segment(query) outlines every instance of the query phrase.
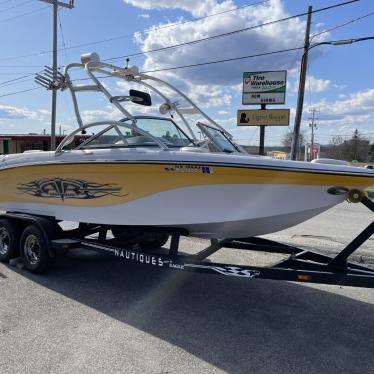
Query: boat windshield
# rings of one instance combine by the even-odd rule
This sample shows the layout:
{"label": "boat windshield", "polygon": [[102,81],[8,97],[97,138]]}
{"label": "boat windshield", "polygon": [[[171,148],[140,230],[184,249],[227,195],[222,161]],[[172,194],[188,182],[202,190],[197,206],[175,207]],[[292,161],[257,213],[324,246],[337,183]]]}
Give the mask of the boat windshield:
{"label": "boat windshield", "polygon": [[179,147],[194,146],[194,142],[171,120],[162,118],[142,117],[136,117],[134,122],[134,120],[127,120],[123,122],[133,123],[141,129],[149,133],[160,140],[164,143],[169,147]]}
{"label": "boat windshield", "polygon": [[[106,126],[91,137],[78,147],[79,149],[96,148],[128,147],[159,146],[155,140],[156,138],[165,144],[168,148],[178,147],[195,146],[194,142],[170,119],[138,117],[134,119],[122,121],[125,126],[109,125]],[[126,123],[136,127],[143,131],[136,131],[136,128],[127,128]],[[145,133],[152,135],[148,137]]]}
{"label": "boat windshield", "polygon": [[208,125],[200,123],[197,124],[197,125],[206,137],[207,137],[216,145],[219,150],[223,152],[230,153],[241,152],[239,148],[224,134],[224,132],[218,129]]}

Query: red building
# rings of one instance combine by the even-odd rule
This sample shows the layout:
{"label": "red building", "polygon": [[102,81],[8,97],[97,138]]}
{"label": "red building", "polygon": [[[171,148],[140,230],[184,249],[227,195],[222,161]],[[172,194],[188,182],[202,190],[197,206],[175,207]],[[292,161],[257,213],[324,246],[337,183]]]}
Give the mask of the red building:
{"label": "red building", "polygon": [[[50,135],[28,134],[2,134],[0,137],[0,154],[6,154],[21,153],[25,151],[32,150],[41,150],[46,151],[50,150],[51,140]],[[74,140],[73,147],[78,145],[87,139],[87,135],[77,135]],[[57,145],[63,140],[64,136],[56,136],[56,143]]]}

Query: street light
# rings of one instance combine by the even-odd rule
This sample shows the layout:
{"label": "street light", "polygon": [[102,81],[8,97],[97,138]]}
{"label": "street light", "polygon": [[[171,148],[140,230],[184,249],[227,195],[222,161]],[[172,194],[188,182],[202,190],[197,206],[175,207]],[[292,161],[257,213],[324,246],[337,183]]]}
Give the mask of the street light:
{"label": "street light", "polygon": [[[304,98],[305,84],[305,79],[300,85],[298,95],[297,107],[296,111],[294,129],[291,148],[291,160],[297,160],[298,147],[297,147],[299,139],[302,114]],[[333,46],[351,44],[358,42],[370,40],[374,40],[374,35],[369,37],[365,37],[352,39],[347,39],[331,41],[327,41],[313,44],[303,53],[301,60],[301,72],[304,72],[306,68],[305,63],[306,57],[309,51],[314,48],[318,46],[325,45],[335,45]]]}

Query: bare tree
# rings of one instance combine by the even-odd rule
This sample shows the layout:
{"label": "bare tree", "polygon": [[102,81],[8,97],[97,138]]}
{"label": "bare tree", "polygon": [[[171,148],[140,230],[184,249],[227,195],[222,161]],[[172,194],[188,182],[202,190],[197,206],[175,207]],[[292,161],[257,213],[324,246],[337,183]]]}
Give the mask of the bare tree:
{"label": "bare tree", "polygon": [[374,162],[374,143],[370,145],[369,160],[370,162]]}
{"label": "bare tree", "polygon": [[328,155],[329,158],[338,159],[344,159],[344,140],[342,136],[340,135],[335,135],[337,136],[333,136],[330,140],[329,146]]}
{"label": "bare tree", "polygon": [[368,162],[369,160],[370,142],[361,135],[357,129],[353,133],[351,139],[347,140],[343,140],[342,136],[335,136],[331,138],[329,148],[329,154],[328,152],[330,158],[340,159],[350,161],[356,160],[360,162]]}
{"label": "bare tree", "polygon": [[[290,128],[283,133],[281,141],[282,145],[287,148],[291,148],[293,135],[293,132]],[[305,143],[305,132],[301,130],[299,138],[299,142],[300,146],[303,146]]]}

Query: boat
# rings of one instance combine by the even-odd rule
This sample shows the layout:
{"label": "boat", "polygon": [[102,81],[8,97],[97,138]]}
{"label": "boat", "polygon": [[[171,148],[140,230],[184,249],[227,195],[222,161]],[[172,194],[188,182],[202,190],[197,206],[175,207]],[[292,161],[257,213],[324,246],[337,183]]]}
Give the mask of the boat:
{"label": "boat", "polygon": [[[181,91],[161,79],[142,73],[134,66],[119,67],[101,61],[96,53],[82,55],[81,62],[67,65],[63,74],[49,72],[50,82],[40,76],[36,79],[52,88],[70,92],[79,126],[61,142],[55,151],[26,152],[21,154],[5,155],[0,158],[0,210],[50,217],[56,220],[102,225],[111,228],[115,235],[132,234],[151,230],[170,233],[180,229],[188,235],[205,238],[243,238],[273,233],[301,223],[348,199],[356,203],[365,196],[364,190],[374,184],[374,170],[325,161],[313,163],[273,159],[269,157],[250,155],[233,140],[233,136],[209,116]],[[118,120],[101,121],[85,124],[80,113],[77,94],[89,91],[100,92],[119,112]],[[127,95],[113,96],[103,81],[107,77],[123,80],[124,84],[142,86],[148,91],[130,89]],[[70,74],[78,69],[86,74],[89,84],[77,84]],[[144,109],[154,111],[154,94],[160,114],[144,115]],[[72,139],[81,134],[82,142],[77,148],[71,149]],[[131,114],[130,107],[142,109],[140,115]]]}

